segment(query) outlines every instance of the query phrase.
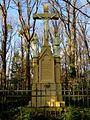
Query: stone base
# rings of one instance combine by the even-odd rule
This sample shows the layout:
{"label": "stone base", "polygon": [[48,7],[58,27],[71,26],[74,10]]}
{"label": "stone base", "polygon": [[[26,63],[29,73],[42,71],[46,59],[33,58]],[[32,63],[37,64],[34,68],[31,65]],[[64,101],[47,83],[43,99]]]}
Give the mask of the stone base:
{"label": "stone base", "polygon": [[50,83],[46,84],[48,83],[43,83],[41,84],[33,84],[32,87],[32,93],[31,106],[34,107],[44,107],[51,106],[55,107],[56,106],[60,106],[61,102],[59,101],[62,101],[61,84]]}
{"label": "stone base", "polygon": [[64,108],[65,106],[65,102],[63,101],[53,101],[55,100],[47,101],[47,103],[43,97],[43,104],[42,101],[38,101],[40,100],[40,97],[36,103],[35,100],[36,99],[31,99],[34,101],[29,101],[29,105],[27,106],[34,107],[39,107],[37,108],[42,107],[59,107]]}
{"label": "stone base", "polygon": [[59,107],[64,108],[65,106],[65,102],[63,101],[55,101],[53,102],[48,102],[48,106],[51,107]]}

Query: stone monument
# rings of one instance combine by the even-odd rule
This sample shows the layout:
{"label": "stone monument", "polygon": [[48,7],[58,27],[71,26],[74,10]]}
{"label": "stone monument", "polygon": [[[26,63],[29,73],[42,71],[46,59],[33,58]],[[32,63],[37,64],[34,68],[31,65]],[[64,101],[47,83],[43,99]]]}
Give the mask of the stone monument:
{"label": "stone monument", "polygon": [[55,56],[52,54],[50,46],[48,44],[48,20],[51,19],[58,20],[59,18],[57,14],[49,14],[48,11],[48,6],[46,3],[44,6],[44,14],[34,14],[33,18],[36,19],[43,19],[45,20],[44,29],[44,44],[42,48],[41,52],[37,57],[33,57],[32,60],[33,73],[32,84],[32,95],[31,106],[36,107],[44,107],[48,106],[51,107],[56,106],[57,108],[57,106],[59,107],[62,100],[61,84],[60,77],[60,57],[56,56]]}

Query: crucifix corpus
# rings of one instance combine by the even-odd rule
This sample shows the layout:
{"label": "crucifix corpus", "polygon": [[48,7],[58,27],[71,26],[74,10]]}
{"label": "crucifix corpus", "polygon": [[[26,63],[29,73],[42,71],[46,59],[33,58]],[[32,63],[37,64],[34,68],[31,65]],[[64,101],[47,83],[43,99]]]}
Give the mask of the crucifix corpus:
{"label": "crucifix corpus", "polygon": [[34,14],[33,18],[35,19],[33,20],[38,19],[44,19],[45,20],[44,25],[44,46],[48,46],[48,21],[49,19],[54,20],[58,20],[59,18],[59,16],[57,14],[53,13],[50,14],[48,11],[48,5],[46,4],[44,4],[44,13],[42,14]]}

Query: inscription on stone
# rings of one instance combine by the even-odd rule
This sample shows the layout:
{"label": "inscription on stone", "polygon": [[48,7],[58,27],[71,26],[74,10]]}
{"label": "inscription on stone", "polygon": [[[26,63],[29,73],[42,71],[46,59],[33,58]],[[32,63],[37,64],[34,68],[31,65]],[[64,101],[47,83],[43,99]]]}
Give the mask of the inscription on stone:
{"label": "inscription on stone", "polygon": [[42,82],[48,82],[52,81],[53,77],[52,76],[53,72],[52,71],[52,62],[51,58],[47,55],[45,55],[41,62],[41,70],[42,68],[41,73],[41,78]]}

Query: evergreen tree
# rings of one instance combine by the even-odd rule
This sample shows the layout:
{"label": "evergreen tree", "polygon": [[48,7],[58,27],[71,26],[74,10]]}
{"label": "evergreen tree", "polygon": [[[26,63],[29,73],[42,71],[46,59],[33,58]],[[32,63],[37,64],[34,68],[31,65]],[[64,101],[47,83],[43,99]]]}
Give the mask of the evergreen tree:
{"label": "evergreen tree", "polygon": [[14,86],[16,89],[17,85],[19,85],[21,82],[21,58],[18,51],[17,50],[14,54],[14,55],[12,59],[11,72],[11,82]]}

